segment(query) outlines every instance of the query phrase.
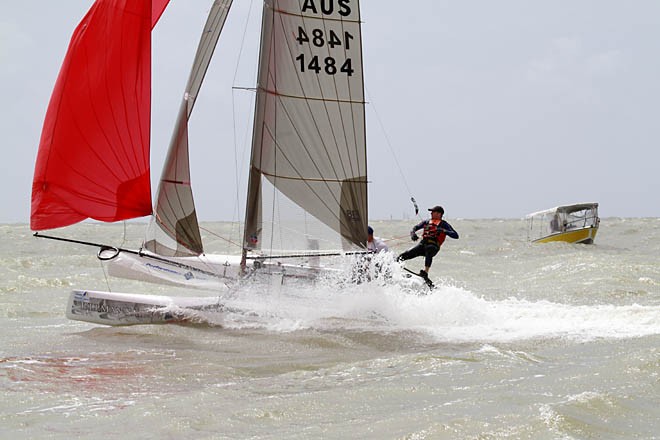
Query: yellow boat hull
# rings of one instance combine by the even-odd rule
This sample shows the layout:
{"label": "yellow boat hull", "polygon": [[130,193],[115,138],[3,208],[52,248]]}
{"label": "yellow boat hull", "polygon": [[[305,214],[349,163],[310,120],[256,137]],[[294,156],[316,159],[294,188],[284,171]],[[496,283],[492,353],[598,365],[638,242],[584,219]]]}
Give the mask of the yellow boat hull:
{"label": "yellow boat hull", "polygon": [[535,240],[534,243],[539,243],[556,242],[558,241],[572,243],[593,244],[599,227],[591,227],[587,228],[567,231],[558,233]]}

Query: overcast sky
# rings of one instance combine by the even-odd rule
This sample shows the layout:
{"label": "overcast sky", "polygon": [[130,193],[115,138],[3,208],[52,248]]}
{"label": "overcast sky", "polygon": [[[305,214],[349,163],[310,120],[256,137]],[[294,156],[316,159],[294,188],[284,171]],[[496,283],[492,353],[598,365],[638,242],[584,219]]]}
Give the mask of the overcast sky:
{"label": "overcast sky", "polygon": [[[520,218],[530,212],[562,204],[597,200],[602,217],[660,217],[660,1],[656,0],[397,0],[362,0],[364,68],[367,93],[367,125],[370,219],[413,217],[411,194],[423,209],[442,203],[449,218]],[[28,222],[33,168],[44,115],[71,34],[93,0],[0,1],[0,128],[2,149],[5,153],[0,178],[0,223]],[[235,1],[191,123],[191,163],[198,214],[202,220],[242,220],[250,126],[245,120],[252,93],[231,88],[255,86],[260,1],[254,0],[248,23],[250,0]],[[152,175],[157,179],[210,0],[173,0],[154,32]]]}

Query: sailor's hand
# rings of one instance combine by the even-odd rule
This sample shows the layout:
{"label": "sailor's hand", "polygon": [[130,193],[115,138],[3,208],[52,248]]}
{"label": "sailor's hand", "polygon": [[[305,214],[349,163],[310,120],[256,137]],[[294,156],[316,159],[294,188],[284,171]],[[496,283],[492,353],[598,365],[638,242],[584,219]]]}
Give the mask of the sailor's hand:
{"label": "sailor's hand", "polygon": [[411,236],[410,236],[412,241],[417,241],[419,238],[416,233],[412,232],[411,231]]}

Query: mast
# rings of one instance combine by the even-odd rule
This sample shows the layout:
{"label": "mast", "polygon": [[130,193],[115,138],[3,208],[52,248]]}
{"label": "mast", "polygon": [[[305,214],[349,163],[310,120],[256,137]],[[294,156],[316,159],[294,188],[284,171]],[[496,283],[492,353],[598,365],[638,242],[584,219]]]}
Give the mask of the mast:
{"label": "mast", "polygon": [[255,135],[259,123],[258,118],[261,96],[259,92],[260,86],[259,81],[261,77],[262,68],[263,53],[266,42],[266,20],[275,18],[272,14],[267,14],[267,10],[272,7],[264,0],[262,15],[261,38],[260,42],[258,71],[257,74],[257,90],[255,110],[255,115],[253,119],[253,138],[250,159],[250,166],[248,174],[248,190],[246,196],[246,202],[242,251],[240,266],[243,273],[245,272],[247,255],[249,251],[258,248],[259,241],[258,226],[261,222],[261,174],[258,169],[253,166],[255,158]]}

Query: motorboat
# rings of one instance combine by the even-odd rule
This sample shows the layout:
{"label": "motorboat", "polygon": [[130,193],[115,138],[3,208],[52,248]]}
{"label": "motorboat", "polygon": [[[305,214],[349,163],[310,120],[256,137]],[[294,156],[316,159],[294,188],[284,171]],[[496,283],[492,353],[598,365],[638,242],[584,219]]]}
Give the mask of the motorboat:
{"label": "motorboat", "polygon": [[580,204],[564,205],[532,213],[526,216],[528,224],[528,239],[535,243],[543,243],[559,241],[571,243],[593,244],[599,227],[598,203],[578,203]]}

